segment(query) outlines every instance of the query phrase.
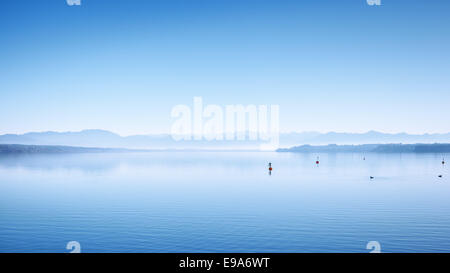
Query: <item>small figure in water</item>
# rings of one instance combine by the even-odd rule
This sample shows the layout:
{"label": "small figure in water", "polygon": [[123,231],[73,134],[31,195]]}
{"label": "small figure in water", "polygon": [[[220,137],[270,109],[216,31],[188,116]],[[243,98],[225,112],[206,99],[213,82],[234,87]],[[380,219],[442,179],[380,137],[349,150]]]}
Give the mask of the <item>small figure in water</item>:
{"label": "small figure in water", "polygon": [[442,175],[438,175],[439,178],[442,178]]}
{"label": "small figure in water", "polygon": [[372,176],[370,176],[371,181],[373,179],[375,178]]}
{"label": "small figure in water", "polygon": [[446,164],[445,163],[445,159],[443,157],[442,161],[442,165]]}
{"label": "small figure in water", "polygon": [[320,162],[319,159],[319,157],[317,157],[316,164],[318,166]]}
{"label": "small figure in water", "polygon": [[363,156],[363,160],[366,160],[365,156],[364,158]]}
{"label": "small figure in water", "polygon": [[269,171],[269,174],[270,176],[273,169],[272,168],[272,164],[270,161],[268,165],[269,169],[268,167]]}

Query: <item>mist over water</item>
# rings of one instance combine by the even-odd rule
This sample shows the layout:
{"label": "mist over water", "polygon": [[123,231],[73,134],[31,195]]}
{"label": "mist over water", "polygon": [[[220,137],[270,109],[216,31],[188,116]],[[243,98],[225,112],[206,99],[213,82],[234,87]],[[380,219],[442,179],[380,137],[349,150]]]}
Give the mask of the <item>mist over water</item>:
{"label": "mist over water", "polygon": [[[89,154],[0,156],[0,252],[68,252],[65,247],[69,241],[79,241],[83,252],[369,252],[365,245],[370,241],[379,241],[382,252],[450,252],[450,173],[447,165],[441,165],[443,154],[304,154],[265,152],[149,152],[145,153],[107,153]],[[269,161],[273,168],[272,174],[267,173]],[[318,167],[315,162],[318,155],[320,162]]]}

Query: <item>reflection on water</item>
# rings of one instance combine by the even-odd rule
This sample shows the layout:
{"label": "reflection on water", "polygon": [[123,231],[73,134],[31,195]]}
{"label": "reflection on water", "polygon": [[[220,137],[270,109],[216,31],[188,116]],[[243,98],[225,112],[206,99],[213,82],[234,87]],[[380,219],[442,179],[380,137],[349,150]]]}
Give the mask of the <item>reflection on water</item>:
{"label": "reflection on water", "polygon": [[126,153],[0,156],[0,252],[66,252],[66,244],[70,241],[80,242],[83,252],[355,252],[368,252],[366,246],[369,241],[379,241],[383,252],[450,252],[450,174],[446,165],[441,163],[443,154],[307,154],[247,152],[151,152],[147,153]]}

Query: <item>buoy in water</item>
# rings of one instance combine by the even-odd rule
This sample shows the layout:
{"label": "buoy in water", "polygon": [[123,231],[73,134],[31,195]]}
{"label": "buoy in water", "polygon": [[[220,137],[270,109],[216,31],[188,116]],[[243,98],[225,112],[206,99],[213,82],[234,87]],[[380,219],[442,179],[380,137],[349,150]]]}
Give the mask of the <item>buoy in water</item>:
{"label": "buoy in water", "polygon": [[374,179],[374,177],[372,176],[370,176],[370,179]]}
{"label": "buoy in water", "polygon": [[268,170],[269,168],[269,172],[271,172],[273,170],[272,167],[272,163],[269,162],[268,168],[269,166]]}
{"label": "buoy in water", "polygon": [[442,178],[442,175],[438,175],[439,178]]}
{"label": "buoy in water", "polygon": [[320,161],[319,162],[319,157],[317,157],[316,164],[317,165],[319,165]]}

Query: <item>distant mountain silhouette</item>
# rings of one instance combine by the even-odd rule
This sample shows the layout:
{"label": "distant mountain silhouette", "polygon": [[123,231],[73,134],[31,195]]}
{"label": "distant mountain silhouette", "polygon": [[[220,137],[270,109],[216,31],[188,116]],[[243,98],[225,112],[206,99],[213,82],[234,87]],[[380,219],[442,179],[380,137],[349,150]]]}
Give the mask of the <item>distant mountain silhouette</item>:
{"label": "distant mountain silhouette", "polygon": [[249,149],[257,149],[260,142],[256,141],[175,141],[170,134],[150,135],[136,135],[123,137],[117,134],[103,130],[85,130],[78,132],[33,132],[20,135],[14,134],[10,134],[0,135],[0,144],[44,145],[50,146],[54,145],[83,147],[106,148],[150,149],[181,149],[226,148],[231,149],[235,148],[240,149],[244,148]]}
{"label": "distant mountain silhouette", "polygon": [[[20,135],[14,134],[10,134],[0,135],[0,144],[46,145],[58,145],[84,147],[111,148],[152,149],[207,149],[224,148],[231,149],[235,148],[258,149],[260,141],[193,141],[174,141],[170,134],[150,135],[136,135],[123,137],[117,134],[103,130],[85,130],[78,132],[33,132]],[[307,144],[318,145],[338,144],[342,145],[355,144],[377,144],[400,143],[406,144],[423,143],[450,143],[450,133],[444,134],[430,134],[416,135],[403,133],[395,134],[388,134],[374,131],[370,131],[366,133],[344,133],[330,132],[325,134],[316,132],[290,133],[280,134],[280,147],[289,147]]]}
{"label": "distant mountain silhouette", "polygon": [[331,132],[323,134],[317,133],[316,134],[310,133],[294,133],[282,135],[280,137],[281,146],[288,146],[306,144],[316,145],[339,144],[343,145],[348,144],[348,145],[355,144],[369,144],[367,143],[376,144],[399,143],[407,144],[422,143],[450,143],[450,133],[442,134],[421,134],[423,135],[402,133],[394,134],[383,133],[375,131],[370,131],[366,133],[343,133]]}

